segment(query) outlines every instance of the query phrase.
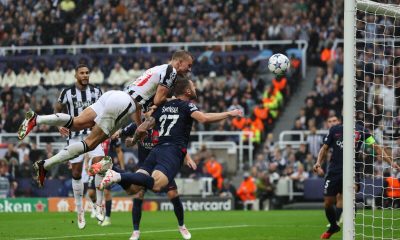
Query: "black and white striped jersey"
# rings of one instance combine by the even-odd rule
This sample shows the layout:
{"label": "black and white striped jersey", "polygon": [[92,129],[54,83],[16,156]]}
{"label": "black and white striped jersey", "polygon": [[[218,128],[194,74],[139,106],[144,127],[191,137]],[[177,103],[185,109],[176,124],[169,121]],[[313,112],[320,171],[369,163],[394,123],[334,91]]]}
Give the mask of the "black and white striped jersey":
{"label": "black and white striped jersey", "polygon": [[[99,99],[102,94],[101,89],[90,84],[89,84],[85,90],[79,90],[75,85],[69,88],[66,88],[62,90],[58,99],[58,102],[67,107],[67,113],[75,117],[79,115],[83,110],[94,103]],[[90,131],[90,129],[84,129],[80,131],[71,132],[70,137],[74,137],[79,136],[83,134],[88,134]]]}
{"label": "black and white striped jersey", "polygon": [[164,86],[168,88],[172,88],[176,81],[177,75],[177,71],[172,65],[168,64],[164,64],[162,65],[156,66],[147,70],[139,77],[134,81],[129,84],[125,90],[129,94],[140,104],[146,106],[151,102],[156,93],[158,85]]}

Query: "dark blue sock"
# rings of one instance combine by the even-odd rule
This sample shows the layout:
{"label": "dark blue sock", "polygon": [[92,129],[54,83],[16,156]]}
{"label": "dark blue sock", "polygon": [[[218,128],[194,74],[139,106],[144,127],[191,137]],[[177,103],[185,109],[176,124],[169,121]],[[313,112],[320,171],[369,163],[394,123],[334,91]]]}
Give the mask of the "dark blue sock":
{"label": "dark blue sock", "polygon": [[336,208],[336,220],[339,221],[343,210],[342,208]]}
{"label": "dark blue sock", "polygon": [[105,215],[106,217],[110,217],[111,213],[112,200],[108,200],[106,201],[105,202]]}
{"label": "dark blue sock", "polygon": [[182,226],[184,223],[184,211],[182,203],[179,196],[176,197],[170,200],[174,207],[174,211],[178,221],[179,226]]}
{"label": "dark blue sock", "polygon": [[133,199],[132,215],[133,229],[135,230],[139,230],[140,220],[141,222],[142,210],[142,206],[143,200],[141,199],[135,199],[137,198]]}
{"label": "dark blue sock", "polygon": [[[121,182],[117,183],[125,190],[126,190],[130,187],[131,183]],[[120,173],[125,173],[127,172],[119,168],[114,165],[112,167],[113,172],[114,171]]]}
{"label": "dark blue sock", "polygon": [[151,177],[145,174],[141,173],[121,173],[121,179],[120,183],[124,184],[128,183],[142,186],[148,189],[153,189],[154,183],[154,179]]}
{"label": "dark blue sock", "polygon": [[335,208],[332,206],[333,207],[325,208],[325,213],[328,220],[330,224],[330,229],[327,231],[329,232],[334,229],[338,227],[336,221],[336,215]]}

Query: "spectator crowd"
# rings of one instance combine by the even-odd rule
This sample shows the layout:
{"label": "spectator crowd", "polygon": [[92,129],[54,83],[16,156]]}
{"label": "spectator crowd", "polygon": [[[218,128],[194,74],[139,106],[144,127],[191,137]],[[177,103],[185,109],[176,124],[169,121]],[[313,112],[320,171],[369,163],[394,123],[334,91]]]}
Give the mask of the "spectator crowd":
{"label": "spectator crowd", "polygon": [[[217,46],[189,49],[195,56],[192,76],[198,90],[197,104],[203,111],[218,112],[237,108],[243,110],[246,115],[214,125],[195,125],[196,130],[219,130],[251,131],[252,135],[245,135],[245,140],[254,142],[256,148],[256,156],[253,166],[246,166],[246,173],[238,184],[234,184],[214,155],[205,149],[192,156],[200,166],[195,173],[183,169],[181,175],[185,177],[208,176],[214,178],[214,192],[218,195],[235,197],[240,203],[260,198],[260,209],[264,208],[265,199],[274,202],[274,192],[277,181],[281,178],[292,179],[295,183],[295,191],[302,191],[304,179],[317,177],[312,171],[323,137],[317,134],[317,130],[327,130],[326,117],[342,112],[343,60],[343,49],[341,45],[332,50],[333,41],[337,38],[343,38],[343,1],[288,0],[284,2],[276,0],[264,1],[243,0],[227,1],[208,1],[166,0],[162,1],[94,0],[89,1],[73,0],[48,1],[44,0],[0,0],[0,46],[72,45],[199,42],[208,41],[285,40],[307,40],[309,45],[307,52],[308,63],[318,66],[316,78],[307,80],[314,81],[314,87],[304,100],[304,107],[300,109],[292,130],[308,130],[307,141],[299,145],[298,149],[289,145],[282,149],[274,142],[271,130],[288,100],[296,90],[301,79],[300,72],[301,61],[294,56],[290,56],[292,69],[285,77],[272,77],[262,74],[262,62],[252,60],[259,50],[253,46],[228,46],[223,50]],[[6,133],[16,132],[26,110],[32,108],[41,115],[51,113],[61,88],[74,84],[74,66],[79,63],[87,63],[91,68],[90,82],[101,87],[103,92],[112,89],[120,89],[140,75],[146,69],[165,62],[176,47],[158,48],[118,48],[112,55],[102,51],[80,50],[73,56],[69,50],[44,51],[44,56],[34,56],[37,52],[23,51],[12,51],[0,61],[0,131]],[[400,138],[399,130],[400,82],[395,76],[400,75],[399,47],[390,43],[374,45],[357,44],[357,72],[356,119],[365,123],[379,143]],[[37,150],[36,146],[23,143],[17,146],[10,144],[4,159],[0,161],[0,175],[9,178],[12,196],[20,194],[16,179],[27,177],[32,161],[52,154],[51,145],[44,150]],[[393,25],[398,22],[390,18],[381,18],[358,13],[361,20],[357,22],[357,38],[366,38],[385,35],[399,36],[398,27],[385,27],[381,24]],[[373,168],[364,170],[382,176],[385,166],[379,157]],[[60,168],[51,177],[70,177],[68,169]],[[57,130],[44,126],[38,126],[36,132],[53,132]],[[400,144],[398,139],[391,150],[398,156]],[[374,161],[368,152],[361,156],[367,161]],[[214,51],[212,55],[204,54],[206,50]],[[282,51],[282,46],[271,50]]]}

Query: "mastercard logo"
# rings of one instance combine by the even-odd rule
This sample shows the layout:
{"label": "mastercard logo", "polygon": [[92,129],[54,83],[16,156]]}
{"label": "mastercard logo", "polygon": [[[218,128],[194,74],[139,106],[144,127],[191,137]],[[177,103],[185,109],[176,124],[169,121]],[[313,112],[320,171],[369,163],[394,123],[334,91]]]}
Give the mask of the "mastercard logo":
{"label": "mastercard logo", "polygon": [[158,209],[158,203],[155,201],[145,201],[143,204],[143,210],[146,211],[157,211]]}

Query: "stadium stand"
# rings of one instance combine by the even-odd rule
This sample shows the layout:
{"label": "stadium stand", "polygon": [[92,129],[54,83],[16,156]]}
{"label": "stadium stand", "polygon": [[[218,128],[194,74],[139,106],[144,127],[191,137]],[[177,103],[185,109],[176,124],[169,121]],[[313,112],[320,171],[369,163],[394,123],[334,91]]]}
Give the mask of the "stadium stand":
{"label": "stadium stand", "polygon": [[[3,47],[16,46],[49,45],[150,43],[218,41],[271,40],[291,40],[302,39],[309,42],[307,56],[311,64],[320,66],[313,90],[308,96],[293,129],[326,129],[325,117],[332,111],[339,112],[341,108],[341,86],[343,71],[343,58],[342,49],[330,50],[334,39],[343,37],[343,23],[340,19],[342,15],[329,1],[284,1],[272,0],[267,3],[249,0],[233,1],[116,1],[93,0],[89,1],[56,1],[36,0],[32,1],[17,1],[25,4],[12,4],[8,1],[0,1],[0,42]],[[277,149],[270,132],[284,105],[296,89],[295,85],[301,80],[300,67],[302,63],[297,49],[277,47],[261,52],[253,46],[232,46],[222,51],[216,47],[195,48],[191,49],[196,58],[193,71],[199,93],[198,104],[203,111],[221,111],[231,108],[242,108],[246,116],[218,126],[195,126],[199,130],[250,130],[255,134],[252,140],[256,146],[257,157],[253,166],[246,167],[259,186],[266,185],[266,190],[256,194],[274,202],[274,191],[280,179],[292,178],[297,182],[295,186],[299,192],[311,184],[303,184],[307,177],[311,179],[317,178],[311,170],[316,154],[311,147]],[[32,108],[40,114],[52,113],[54,104],[62,87],[73,83],[74,66],[79,63],[85,63],[92,67],[91,83],[102,86],[103,91],[122,88],[129,80],[134,79],[145,69],[165,61],[174,49],[144,48],[134,50],[122,48],[110,55],[105,51],[86,50],[73,54],[67,50],[44,51],[39,57],[36,52],[22,51],[0,57],[1,95],[0,131],[6,133],[16,132],[26,110]],[[257,73],[259,68],[259,59],[277,51],[282,51],[290,57],[292,68],[286,79],[271,79],[271,84],[265,84]],[[9,174],[21,183],[16,193],[21,195],[38,194],[37,190],[29,193],[25,187],[29,163],[50,153],[51,149],[41,150],[29,144],[30,153],[20,149],[24,146],[18,146],[19,151],[9,149],[18,161],[18,171],[8,170]],[[200,166],[204,165],[208,155],[200,152],[194,156]],[[67,169],[58,169],[63,181],[69,178]],[[200,171],[187,176],[205,176],[209,174],[199,166]],[[57,129],[40,126],[37,132],[53,132]],[[220,179],[218,184],[221,192],[227,191]],[[53,178],[57,178],[58,173],[52,173]],[[6,163],[11,166],[9,158]]]}

